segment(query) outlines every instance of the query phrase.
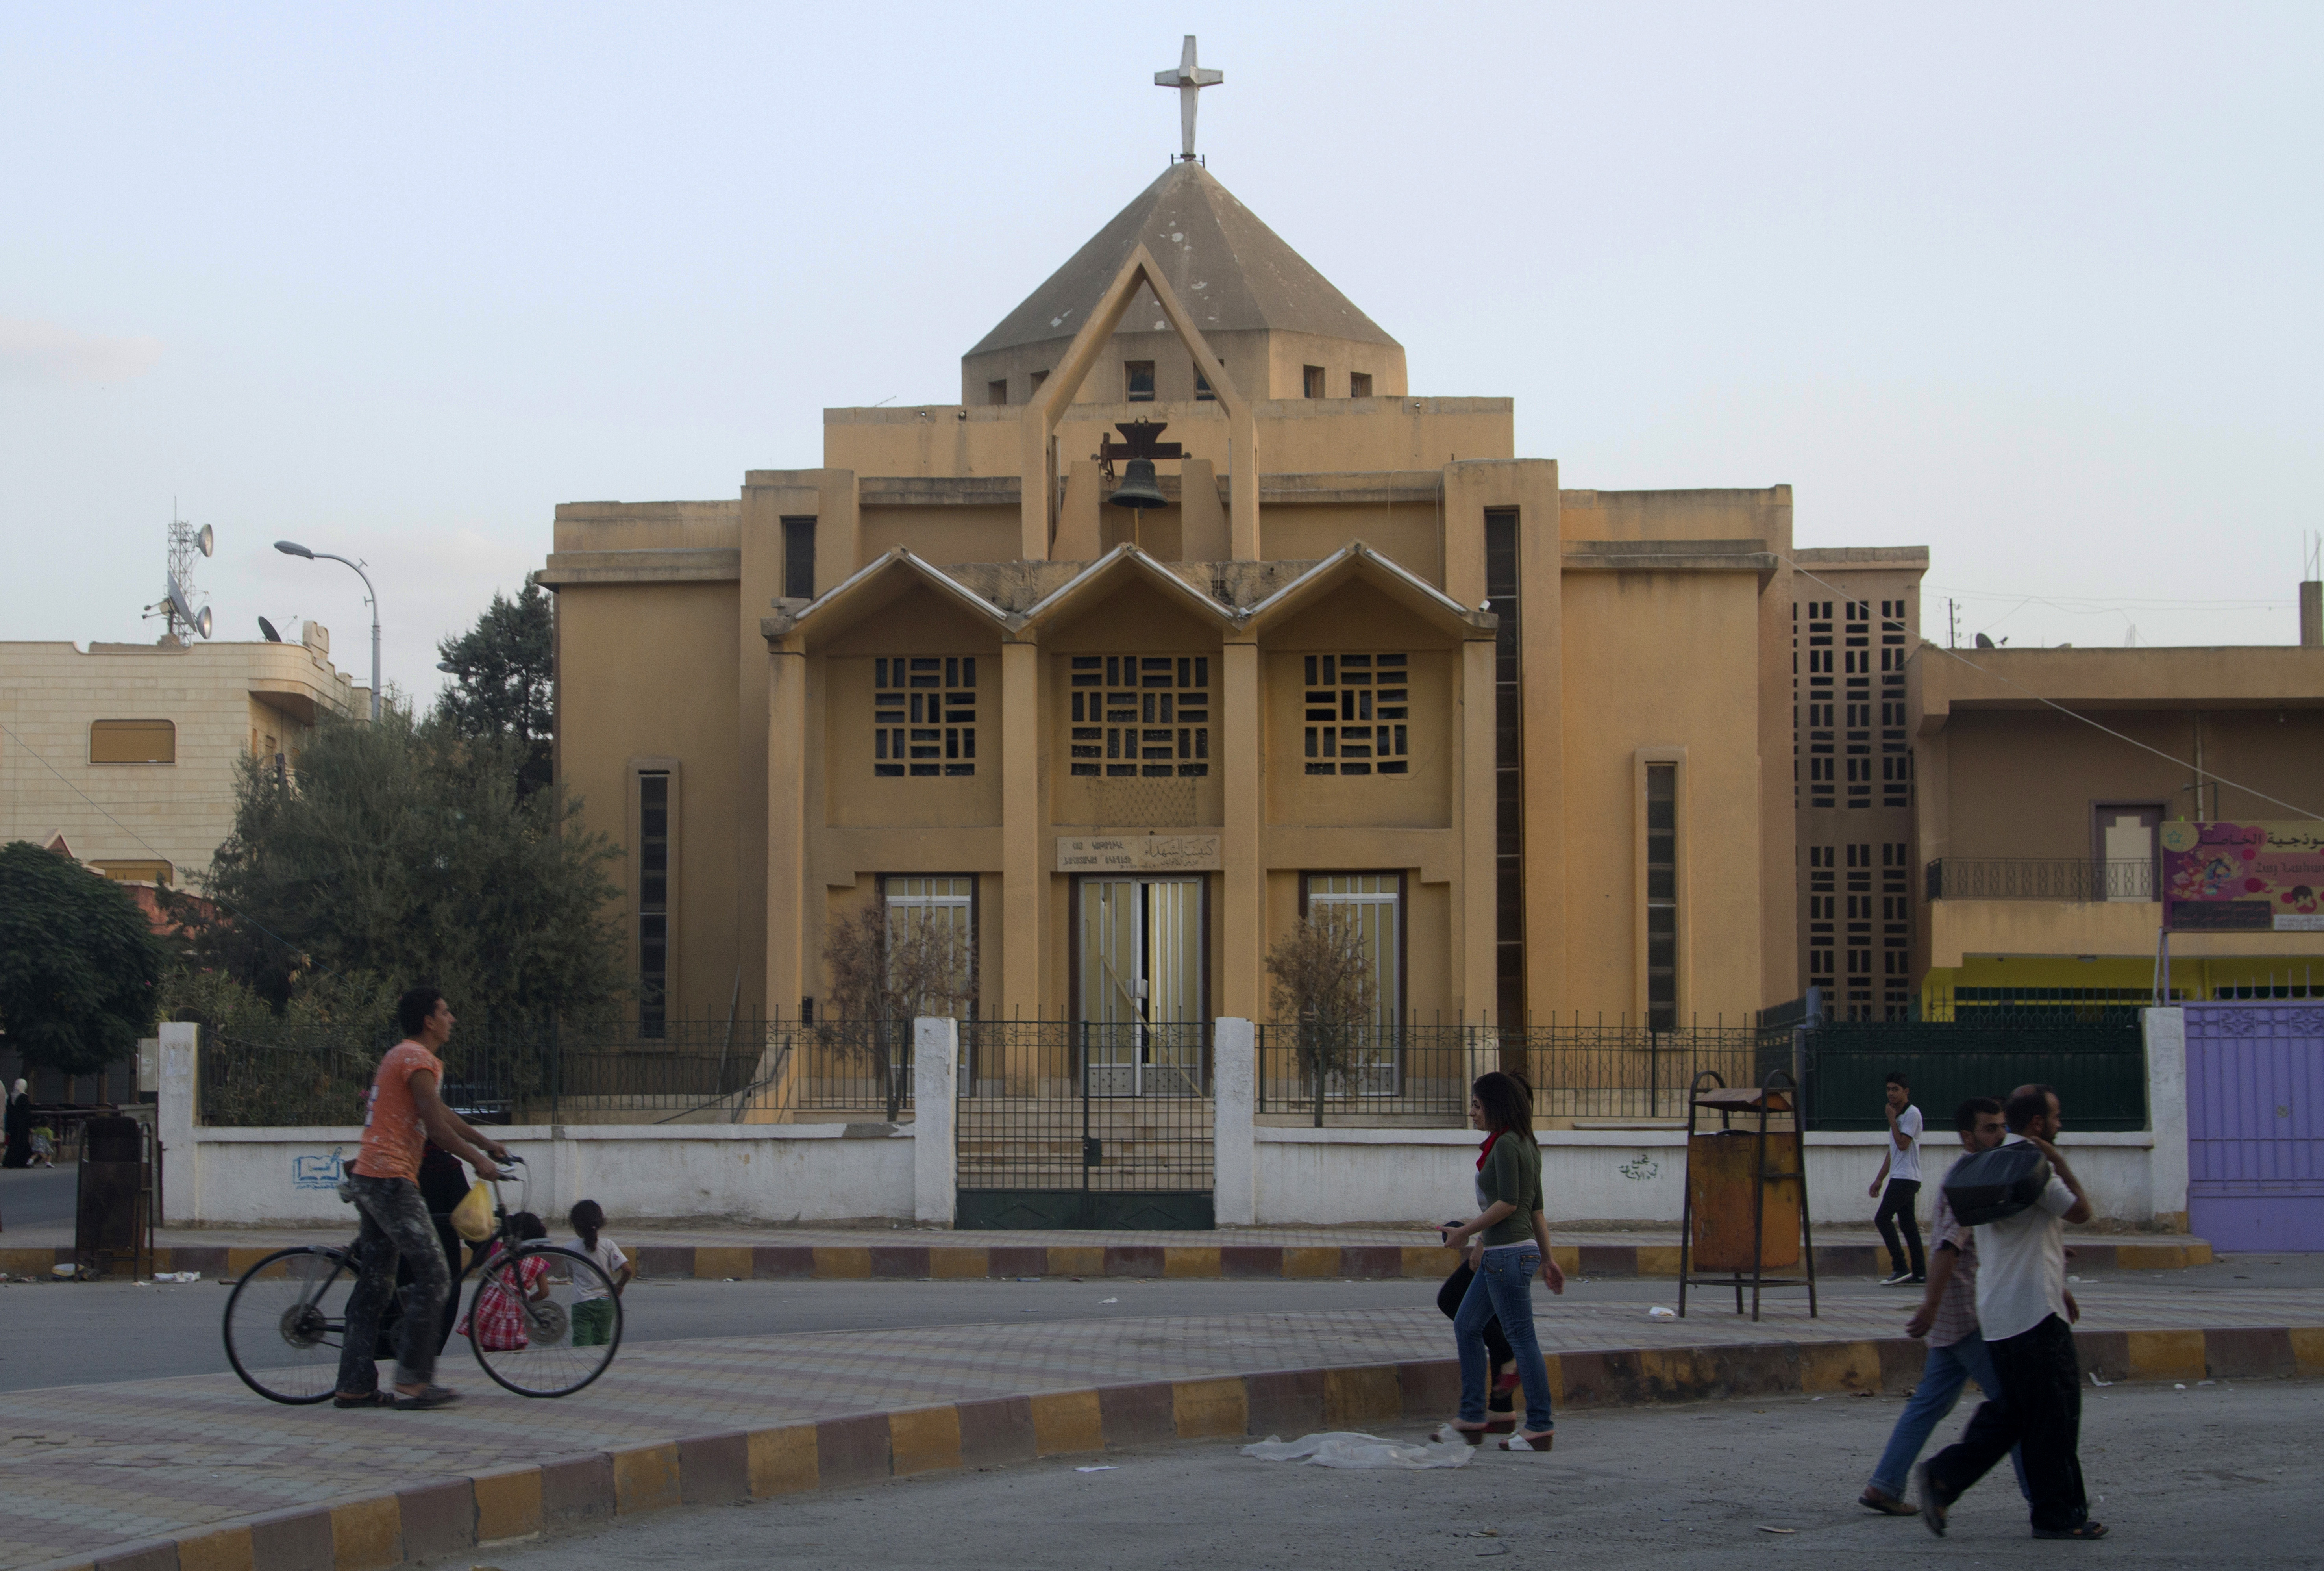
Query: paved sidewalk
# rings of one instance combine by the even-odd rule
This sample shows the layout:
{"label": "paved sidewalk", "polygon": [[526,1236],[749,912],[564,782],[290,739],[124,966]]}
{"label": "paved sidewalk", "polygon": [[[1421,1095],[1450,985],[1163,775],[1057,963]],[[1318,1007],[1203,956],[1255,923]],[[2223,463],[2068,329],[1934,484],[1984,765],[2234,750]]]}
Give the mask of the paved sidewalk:
{"label": "paved sidewalk", "polygon": [[[447,1414],[350,1413],[267,1404],[228,1375],[23,1391],[0,1397],[0,1566],[88,1563],[114,1571],[364,1571],[603,1511],[820,1486],[969,1462],[986,1443],[1044,1454],[1298,1421],[1369,1421],[1440,1409],[1449,1400],[1449,1332],[1432,1308],[703,1339],[627,1345],[605,1379],[577,1397],[543,1403],[505,1395],[459,1360],[450,1366],[470,1400]],[[1565,1402],[1584,1405],[1775,1390],[1868,1390],[1910,1383],[1918,1346],[1891,1339],[1895,1307],[1885,1300],[1831,1300],[1816,1320],[1795,1294],[1774,1300],[1763,1323],[1701,1309],[1683,1323],[1650,1322],[1636,1304],[1545,1304],[1539,1326]],[[2324,1372],[2324,1332],[2234,1328],[2324,1326],[2324,1289],[2177,1290],[2133,1279],[2085,1294],[2084,1360],[2114,1377],[2202,1378],[2205,1372]],[[176,1542],[113,1557],[109,1551],[286,1510],[292,1514],[180,1550]]]}
{"label": "paved sidewalk", "polygon": [[[745,1280],[968,1278],[1067,1275],[1216,1278],[1443,1277],[1451,1259],[1430,1230],[1400,1228],[1268,1227],[1204,1232],[968,1231],[906,1228],[616,1227],[608,1227],[647,1275]],[[286,1245],[342,1241],[350,1228],[207,1229],[157,1229],[156,1271],[200,1271],[207,1276],[236,1275],[262,1255]],[[1677,1228],[1552,1233],[1563,1267],[1590,1276],[1676,1277],[1680,1238]],[[2069,1236],[2082,1269],[2176,1270],[2211,1262],[2211,1247],[2200,1238],[2174,1234],[2077,1234]],[[1817,1228],[1816,1270],[1833,1277],[1877,1275],[1886,1269],[1886,1252],[1868,1225],[1829,1225]],[[51,1228],[0,1233],[0,1272],[39,1276],[72,1259],[70,1230]]]}

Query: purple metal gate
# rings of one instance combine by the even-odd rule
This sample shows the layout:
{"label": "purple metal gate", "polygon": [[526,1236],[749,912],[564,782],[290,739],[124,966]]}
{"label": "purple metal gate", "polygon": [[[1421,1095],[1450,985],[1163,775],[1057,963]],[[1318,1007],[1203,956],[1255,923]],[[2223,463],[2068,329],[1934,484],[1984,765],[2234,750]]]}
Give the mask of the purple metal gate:
{"label": "purple metal gate", "polygon": [[2190,1225],[2222,1252],[2324,1252],[2324,1006],[2255,1003],[2193,1003],[2185,1007],[2189,1130]]}

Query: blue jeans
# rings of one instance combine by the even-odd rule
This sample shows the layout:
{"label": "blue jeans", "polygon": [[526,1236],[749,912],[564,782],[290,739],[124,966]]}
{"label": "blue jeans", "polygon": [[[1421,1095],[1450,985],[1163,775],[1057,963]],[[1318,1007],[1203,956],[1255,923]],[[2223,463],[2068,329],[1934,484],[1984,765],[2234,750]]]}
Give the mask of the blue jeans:
{"label": "blue jeans", "polygon": [[1539,1249],[1529,1244],[1517,1248],[1486,1251],[1453,1320],[1462,1378],[1460,1420],[1471,1424],[1485,1421],[1490,1363],[1484,1335],[1484,1326],[1497,1317],[1515,1357],[1526,1398],[1526,1430],[1538,1434],[1554,1428],[1551,1396],[1530,1307],[1530,1284],[1543,1264]]}
{"label": "blue jeans", "polygon": [[[1897,1422],[1869,1481],[1870,1486],[1893,1498],[1904,1498],[1907,1476],[1933,1429],[1954,1409],[1966,1381],[1974,1380],[1988,1401],[1999,1401],[1999,1384],[1987,1347],[1981,1337],[1973,1334],[1946,1347],[1931,1346],[1922,1376]],[[2027,1492],[2022,1455],[2014,1448],[2012,1455],[2022,1494]]]}

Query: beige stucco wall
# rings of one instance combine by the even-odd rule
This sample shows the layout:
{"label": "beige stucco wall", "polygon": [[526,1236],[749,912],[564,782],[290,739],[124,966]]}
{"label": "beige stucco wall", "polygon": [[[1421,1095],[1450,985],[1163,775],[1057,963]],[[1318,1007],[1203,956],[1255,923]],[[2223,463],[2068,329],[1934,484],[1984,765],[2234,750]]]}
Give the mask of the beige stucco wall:
{"label": "beige stucco wall", "polygon": [[[624,892],[619,898],[632,981],[637,962],[634,772],[640,767],[675,767],[677,852],[673,859],[669,1008],[673,1018],[723,1019],[733,996],[742,871],[734,853],[742,810],[737,687],[739,638],[733,583],[652,583],[623,586],[568,586],[558,590],[559,779],[582,801],[584,827],[607,835],[624,855],[609,871]],[[749,879],[754,899],[761,880]]]}
{"label": "beige stucco wall", "polygon": [[[39,839],[61,831],[76,855],[88,862],[167,860],[179,887],[194,888],[231,827],[239,765],[271,738],[294,765],[317,713],[368,714],[368,690],[356,688],[327,659],[327,633],[318,631],[321,644],[198,642],[189,646],[53,642],[0,642],[0,719],[13,735],[0,734],[0,840]],[[166,719],[176,725],[175,764],[94,764],[89,762],[89,725],[97,719]]]}

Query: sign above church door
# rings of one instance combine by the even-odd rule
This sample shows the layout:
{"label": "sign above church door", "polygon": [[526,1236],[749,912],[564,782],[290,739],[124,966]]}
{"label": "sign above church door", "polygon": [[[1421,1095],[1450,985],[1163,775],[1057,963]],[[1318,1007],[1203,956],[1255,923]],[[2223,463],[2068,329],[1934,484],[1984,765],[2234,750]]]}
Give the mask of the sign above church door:
{"label": "sign above church door", "polygon": [[1162,835],[1096,837],[1058,837],[1056,868],[1059,873],[1185,872],[1220,870],[1222,866],[1220,835],[1160,836]]}

